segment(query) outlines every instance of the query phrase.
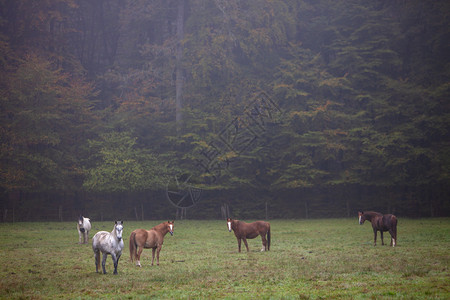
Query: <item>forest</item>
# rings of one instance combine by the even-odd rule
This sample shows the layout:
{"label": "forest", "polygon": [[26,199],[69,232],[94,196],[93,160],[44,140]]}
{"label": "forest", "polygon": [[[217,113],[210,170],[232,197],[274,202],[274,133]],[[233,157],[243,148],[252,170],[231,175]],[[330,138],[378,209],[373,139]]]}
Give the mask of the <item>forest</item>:
{"label": "forest", "polygon": [[176,218],[215,219],[231,216],[235,218],[301,218],[356,217],[358,210],[373,210],[408,217],[450,216],[450,2],[443,0],[177,0],[1,0],[0,6],[0,220],[4,222],[29,221],[69,221],[83,214],[94,220],[128,219],[133,220]]}

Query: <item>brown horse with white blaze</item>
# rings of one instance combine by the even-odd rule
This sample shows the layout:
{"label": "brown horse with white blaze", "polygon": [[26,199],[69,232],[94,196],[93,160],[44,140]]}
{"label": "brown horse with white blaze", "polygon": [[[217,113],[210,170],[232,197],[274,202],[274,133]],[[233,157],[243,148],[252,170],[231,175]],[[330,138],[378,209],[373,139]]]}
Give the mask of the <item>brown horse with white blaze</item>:
{"label": "brown horse with white blaze", "polygon": [[[232,229],[233,230],[238,242],[238,249],[241,253],[241,240],[243,240],[248,252],[249,250],[248,246],[247,239],[251,239],[256,238],[259,234],[262,239],[262,247],[261,251],[269,251],[270,249],[271,234],[270,233],[270,223],[263,221],[258,221],[250,223],[246,223],[242,221],[232,219],[227,217],[227,226],[230,233]],[[267,239],[265,238],[267,234]]]}
{"label": "brown horse with white blaze", "polygon": [[363,225],[364,221],[367,220],[371,222],[373,228],[374,236],[374,246],[376,246],[377,231],[380,231],[381,241],[382,239],[382,245],[384,245],[383,236],[383,232],[389,231],[391,237],[391,241],[390,245],[394,248],[397,243],[397,219],[395,215],[389,214],[384,215],[380,213],[371,211],[364,212],[359,210],[358,214],[359,218],[359,225]]}
{"label": "brown horse with white blaze", "polygon": [[136,265],[141,267],[140,261],[140,257],[143,249],[152,249],[152,265],[153,267],[155,256],[155,251],[157,258],[157,264],[159,267],[159,254],[161,250],[163,243],[164,237],[168,232],[173,236],[174,225],[174,221],[168,221],[160,224],[147,231],[148,230],[142,229],[137,229],[132,232],[130,236],[129,247],[130,253],[130,257],[132,262],[136,259]]}

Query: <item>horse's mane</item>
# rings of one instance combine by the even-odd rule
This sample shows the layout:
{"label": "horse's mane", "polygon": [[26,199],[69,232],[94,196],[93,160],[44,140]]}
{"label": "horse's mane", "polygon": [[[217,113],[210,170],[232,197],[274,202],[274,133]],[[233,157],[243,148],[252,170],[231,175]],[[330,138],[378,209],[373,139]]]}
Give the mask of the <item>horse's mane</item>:
{"label": "horse's mane", "polygon": [[366,215],[383,215],[381,213],[373,211],[364,211],[363,213]]}
{"label": "horse's mane", "polygon": [[244,226],[248,224],[251,224],[244,221],[238,220],[234,220],[235,222],[235,226],[238,228]]}
{"label": "horse's mane", "polygon": [[381,217],[384,215],[378,212],[372,211],[364,211],[363,214],[366,218],[367,219],[378,216],[382,216]]}
{"label": "horse's mane", "polygon": [[166,226],[168,222],[164,222],[162,223],[161,223],[153,227],[151,230],[160,231]]}

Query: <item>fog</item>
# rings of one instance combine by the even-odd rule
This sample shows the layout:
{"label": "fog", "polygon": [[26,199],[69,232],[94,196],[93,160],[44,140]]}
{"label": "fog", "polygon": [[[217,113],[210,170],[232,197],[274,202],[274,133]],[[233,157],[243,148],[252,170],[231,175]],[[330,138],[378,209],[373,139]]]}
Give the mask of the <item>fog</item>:
{"label": "fog", "polygon": [[49,1],[14,0],[0,3],[0,79],[1,89],[0,208],[2,222],[31,221],[72,221],[82,214],[94,220],[128,219],[132,220],[193,218],[198,219],[238,218],[251,219],[357,217],[357,210],[372,210],[404,217],[437,217],[450,215],[449,52],[449,21],[450,5],[448,1],[306,1],[173,0],[141,1],[120,0],[102,1],[79,0]]}

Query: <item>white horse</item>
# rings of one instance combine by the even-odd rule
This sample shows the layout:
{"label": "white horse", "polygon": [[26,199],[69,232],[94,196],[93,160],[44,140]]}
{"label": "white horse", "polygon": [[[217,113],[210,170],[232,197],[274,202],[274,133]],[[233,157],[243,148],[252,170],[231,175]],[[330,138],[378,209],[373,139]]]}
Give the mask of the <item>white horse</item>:
{"label": "white horse", "polygon": [[[80,215],[78,220],[77,227],[79,235],[79,244],[84,244],[88,243],[89,235],[89,231],[91,230],[91,226],[90,219],[88,218],[86,218],[81,215]],[[82,239],[83,237],[83,241],[82,243]]]}
{"label": "white horse", "polygon": [[124,248],[124,244],[122,238],[123,225],[123,221],[115,221],[115,225],[113,230],[111,233],[104,231],[100,231],[95,234],[92,240],[92,246],[94,253],[97,274],[100,263],[100,251],[103,255],[102,260],[102,265],[103,273],[106,274],[105,264],[106,264],[107,255],[110,254],[112,258],[114,265],[114,273],[112,274],[117,274],[117,270],[118,262]]}

